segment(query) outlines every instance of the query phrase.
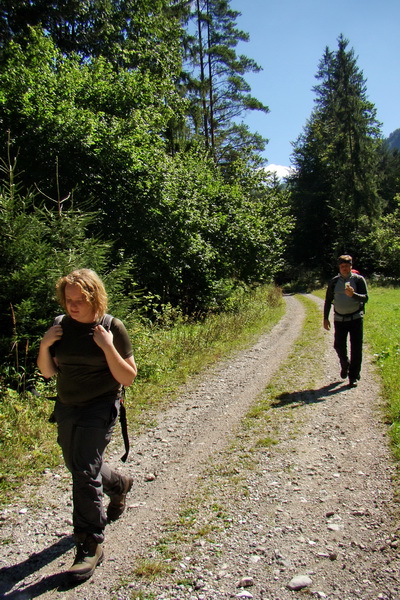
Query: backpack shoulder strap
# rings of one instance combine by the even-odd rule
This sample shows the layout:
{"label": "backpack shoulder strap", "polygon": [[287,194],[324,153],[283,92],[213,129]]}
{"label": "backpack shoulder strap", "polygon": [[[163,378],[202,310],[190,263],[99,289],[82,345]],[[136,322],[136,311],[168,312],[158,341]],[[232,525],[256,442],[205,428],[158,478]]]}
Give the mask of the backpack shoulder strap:
{"label": "backpack shoulder strap", "polygon": [[[129,454],[130,447],[125,406],[123,401],[125,393],[125,388],[121,385],[121,399],[120,406],[119,417],[123,439],[124,440],[125,452],[121,459],[122,462],[126,462],[127,458]],[[110,331],[112,322],[114,317],[111,315],[106,313],[102,319],[102,324],[104,328],[108,331]]]}
{"label": "backpack shoulder strap", "polygon": [[[105,314],[102,319],[102,323],[103,327],[107,330],[110,330],[112,321],[114,317],[113,316],[109,314]],[[61,314],[63,315],[59,315],[53,320],[53,325],[57,325],[61,323],[65,315],[66,314]]]}
{"label": "backpack shoulder strap", "polygon": [[110,331],[112,322],[113,320],[113,316],[109,314],[106,313],[103,317],[102,319],[102,323],[101,323],[106,330],[109,331]]}

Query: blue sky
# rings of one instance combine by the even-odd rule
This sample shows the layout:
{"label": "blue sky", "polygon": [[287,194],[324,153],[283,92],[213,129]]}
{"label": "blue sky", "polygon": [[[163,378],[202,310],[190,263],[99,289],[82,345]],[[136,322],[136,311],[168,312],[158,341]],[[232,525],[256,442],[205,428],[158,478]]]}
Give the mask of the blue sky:
{"label": "blue sky", "polygon": [[376,106],[378,119],[382,124],[382,132],[385,137],[400,127],[400,0],[336,0],[231,0],[230,7],[242,14],[237,20],[238,28],[250,34],[250,41],[237,46],[237,52],[252,58],[264,69],[260,73],[246,75],[246,79],[251,86],[253,95],[269,107],[270,114],[254,112],[244,119],[252,131],[257,131],[269,140],[264,155],[270,164],[289,166],[292,149],[291,142],[297,139],[312,111],[315,97],[312,88],[317,82],[315,78],[319,62],[327,46],[332,50],[337,50],[337,39],[341,33],[349,40],[349,47],[354,49],[358,67],[362,70],[367,83],[367,98]]}

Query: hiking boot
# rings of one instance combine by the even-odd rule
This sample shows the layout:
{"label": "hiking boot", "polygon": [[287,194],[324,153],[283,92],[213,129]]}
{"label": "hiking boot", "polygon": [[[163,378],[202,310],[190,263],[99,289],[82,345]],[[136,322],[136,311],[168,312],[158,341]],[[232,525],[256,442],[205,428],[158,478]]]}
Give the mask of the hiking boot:
{"label": "hiking boot", "polygon": [[340,376],[342,379],[346,379],[347,375],[348,377],[349,364],[347,363],[341,367]]}
{"label": "hiking boot", "polygon": [[97,565],[102,563],[104,556],[102,545],[96,542],[96,540],[89,534],[87,534],[83,542],[77,543],[75,560],[70,568],[66,573],[66,574],[71,581],[84,581],[88,579],[92,576]]}
{"label": "hiking boot", "polygon": [[116,521],[123,513],[126,507],[126,497],[127,493],[131,490],[133,483],[133,478],[123,476],[123,492],[118,495],[110,495],[110,502],[107,508],[107,517],[109,522]]}

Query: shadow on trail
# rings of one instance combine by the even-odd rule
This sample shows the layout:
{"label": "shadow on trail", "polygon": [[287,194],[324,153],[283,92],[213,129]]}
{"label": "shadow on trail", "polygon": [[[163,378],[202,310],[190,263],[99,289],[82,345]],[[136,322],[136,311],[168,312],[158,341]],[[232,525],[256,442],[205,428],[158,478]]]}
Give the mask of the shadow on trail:
{"label": "shadow on trail", "polygon": [[16,590],[10,591],[15,585],[39,570],[71,549],[75,544],[72,537],[65,537],[38,553],[34,553],[22,562],[0,569],[0,598],[6,600],[29,600],[37,597],[48,591],[56,589],[61,590],[70,589],[72,586],[66,580],[64,573],[58,573],[46,576],[35,582],[25,587],[23,586]]}
{"label": "shadow on trail", "polygon": [[296,391],[291,393],[284,393],[278,396],[271,403],[271,408],[280,408],[291,404],[295,408],[303,405],[326,401],[324,400],[334,395],[341,393],[343,390],[348,389],[347,383],[340,381],[321,387],[323,388]]}

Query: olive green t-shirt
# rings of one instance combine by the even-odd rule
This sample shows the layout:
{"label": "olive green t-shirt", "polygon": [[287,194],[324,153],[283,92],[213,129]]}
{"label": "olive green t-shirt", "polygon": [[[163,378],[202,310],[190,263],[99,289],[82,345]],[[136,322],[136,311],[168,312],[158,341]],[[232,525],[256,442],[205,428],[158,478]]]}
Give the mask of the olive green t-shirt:
{"label": "olive green t-shirt", "polygon": [[[110,371],[103,350],[93,341],[93,329],[99,323],[81,323],[66,315],[61,322],[63,333],[62,337],[51,347],[51,352],[58,362],[57,385],[57,391],[60,401],[65,404],[86,404],[99,400],[115,400],[121,392],[121,386],[114,378]],[[113,318],[110,329],[113,334],[113,342],[116,349],[124,360],[132,355],[132,346],[126,328],[120,320]]]}

